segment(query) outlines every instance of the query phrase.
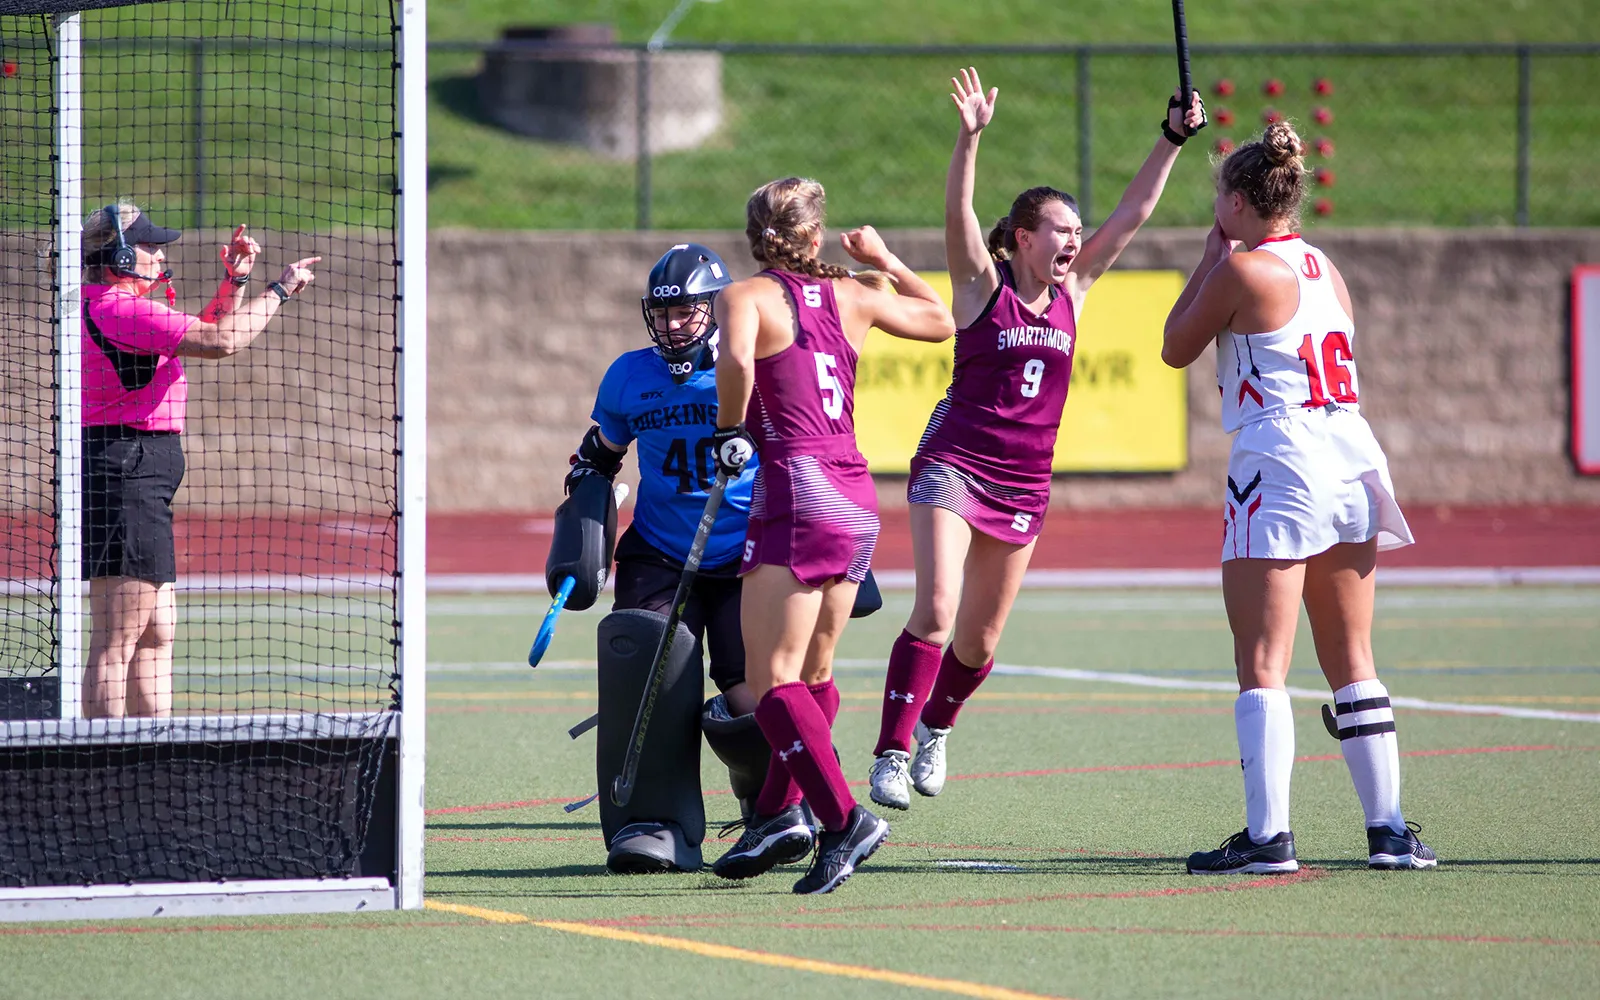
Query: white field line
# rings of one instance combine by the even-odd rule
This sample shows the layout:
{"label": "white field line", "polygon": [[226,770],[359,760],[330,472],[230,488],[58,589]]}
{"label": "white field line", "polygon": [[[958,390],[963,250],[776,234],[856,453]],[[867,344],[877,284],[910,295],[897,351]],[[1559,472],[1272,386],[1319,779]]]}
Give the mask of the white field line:
{"label": "white field line", "polygon": [[[1235,682],[1197,680],[1131,673],[1030,666],[996,663],[994,673],[1159,688],[1237,693]],[[1453,714],[1493,716],[1600,724],[1600,713],[1569,712],[1492,704],[1470,704],[1391,696],[1391,704],[1395,707]],[[482,663],[429,663],[429,670],[470,672],[475,671],[526,670],[525,664],[513,662],[486,662]],[[835,671],[880,671],[886,668],[885,660],[874,658],[842,658],[835,661]],[[576,671],[593,671],[597,666],[591,659],[543,662],[537,670]],[[1326,691],[1288,686],[1287,691],[1293,698],[1331,703],[1332,695]]]}
{"label": "white field line", "polygon": [[[1010,675],[1046,677],[1067,680],[1125,684],[1135,686],[1237,693],[1237,683],[1172,678],[1130,673],[1096,671],[1079,669],[996,664],[992,672]],[[1391,706],[1452,714],[1496,716],[1561,721],[1583,722],[1600,724],[1600,713],[1567,712],[1490,704],[1465,704],[1391,696]],[[1288,686],[1287,691],[1292,698],[1330,702],[1333,696],[1326,691]]]}
{"label": "white field line", "polygon": [[[1386,587],[1460,587],[1539,585],[1600,585],[1600,566],[1567,566],[1559,567],[1379,567],[1379,581]],[[1024,589],[1087,589],[1161,587],[1166,588],[1219,588],[1221,581],[1220,568],[1198,569],[1128,569],[1028,570],[1024,580]],[[427,585],[431,593],[542,593],[546,590],[544,576],[531,574],[430,574]],[[873,574],[882,589],[907,590],[914,588],[914,572],[909,570],[886,570]]]}

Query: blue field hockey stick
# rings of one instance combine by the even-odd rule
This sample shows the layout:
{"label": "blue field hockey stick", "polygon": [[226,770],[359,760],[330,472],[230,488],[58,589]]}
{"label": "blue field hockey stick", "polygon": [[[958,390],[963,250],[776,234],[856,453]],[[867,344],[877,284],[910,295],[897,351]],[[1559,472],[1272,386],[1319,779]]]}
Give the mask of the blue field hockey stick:
{"label": "blue field hockey stick", "polygon": [[[556,623],[575,585],[575,578],[569,576],[564,578],[553,601],[542,622],[539,630],[529,652],[528,661],[530,667],[537,667],[552,640]],[[622,482],[613,486],[613,495],[616,506],[620,508],[629,493],[629,487]]]}
{"label": "blue field hockey stick", "polygon": [[530,667],[537,667],[553,637],[557,620],[577,582],[573,576],[564,578],[552,603],[544,618],[528,654],[528,663]]}

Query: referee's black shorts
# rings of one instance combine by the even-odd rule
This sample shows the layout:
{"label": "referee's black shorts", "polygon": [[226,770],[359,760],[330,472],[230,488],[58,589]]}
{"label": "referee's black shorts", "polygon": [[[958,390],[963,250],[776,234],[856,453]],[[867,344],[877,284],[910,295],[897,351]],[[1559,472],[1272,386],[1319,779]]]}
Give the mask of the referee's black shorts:
{"label": "referee's black shorts", "polygon": [[131,577],[158,584],[177,581],[172,502],[186,470],[179,433],[140,430],[122,426],[87,426],[83,428],[83,578]]}
{"label": "referee's black shorts", "polygon": [[[724,565],[702,569],[695,579],[682,621],[693,636],[700,638],[710,660],[709,676],[720,692],[745,680],[745,657],[740,620],[741,580],[737,577],[738,559]],[[613,610],[640,609],[668,615],[683,571],[683,564],[646,542],[631,525],[619,540],[616,550],[615,595]]]}

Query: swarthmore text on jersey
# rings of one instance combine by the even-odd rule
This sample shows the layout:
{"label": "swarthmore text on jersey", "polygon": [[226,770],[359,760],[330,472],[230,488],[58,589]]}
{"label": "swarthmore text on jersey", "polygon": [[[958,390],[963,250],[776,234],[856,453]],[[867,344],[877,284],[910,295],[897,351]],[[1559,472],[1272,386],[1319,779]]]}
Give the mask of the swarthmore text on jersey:
{"label": "swarthmore text on jersey", "polygon": [[1017,347],[1052,347],[1064,353],[1070,353],[1073,345],[1073,335],[1069,332],[1048,327],[1026,326],[1003,330],[998,335],[998,350]]}
{"label": "swarthmore text on jersey", "polygon": [[688,403],[670,405],[647,411],[629,418],[630,425],[635,434],[645,430],[655,430],[669,427],[714,424],[718,406],[714,403]]}

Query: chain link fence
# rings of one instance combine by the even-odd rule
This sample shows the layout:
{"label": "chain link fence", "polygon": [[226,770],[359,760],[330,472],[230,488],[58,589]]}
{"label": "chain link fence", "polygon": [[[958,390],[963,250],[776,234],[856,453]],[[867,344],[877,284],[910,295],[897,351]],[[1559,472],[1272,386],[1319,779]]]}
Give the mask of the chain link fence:
{"label": "chain link fence", "polygon": [[[1152,145],[1177,73],[1167,46],[990,46],[626,45],[507,40],[494,43],[435,42],[429,59],[430,223],[436,227],[584,230],[737,228],[748,191],[774,177],[800,173],[825,182],[834,223],[913,227],[941,225],[944,175],[956,126],[947,80],[957,68],[974,64],[1001,93],[996,120],[984,137],[976,202],[984,220],[1003,214],[1016,191],[1044,183],[1074,191],[1091,225],[1104,218]],[[1259,133],[1268,114],[1286,114],[1313,145],[1308,220],[1340,225],[1600,226],[1600,186],[1592,182],[1600,147],[1600,44],[1196,46],[1193,77],[1208,103],[1213,124],[1180,157],[1155,218],[1155,225],[1205,225],[1210,216],[1212,164],[1219,151]],[[121,155],[159,165],[163,203],[195,228],[222,224],[216,192],[235,191],[257,217],[294,216],[296,192],[310,184],[344,207],[344,224],[371,224],[372,192],[349,185],[378,125],[305,143],[311,156],[266,172],[251,150],[304,128],[291,114],[242,121],[223,115],[233,71],[292,63],[299,48],[341,44],[336,39],[108,38],[86,41],[87,94],[114,93],[119,66],[159,75],[163,99]],[[369,96],[348,78],[330,76],[299,81],[299,90],[360,105]],[[32,64],[12,53],[0,88],[21,86]],[[353,39],[356,59],[386,60],[379,46]],[[104,167],[90,163],[90,186]]]}
{"label": "chain link fence", "polygon": [[[959,66],[974,64],[1002,96],[980,158],[978,209],[983,218],[1002,215],[1015,192],[1042,182],[1075,191],[1091,224],[1104,218],[1152,145],[1177,73],[1166,46],[968,46],[582,45],[510,40],[489,45],[438,43],[430,52],[431,213],[434,226],[582,229],[738,227],[747,192],[775,175],[808,174],[825,182],[835,222],[903,226],[940,226],[944,173],[956,125],[947,80]],[[1210,217],[1212,163],[1220,152],[1259,133],[1269,115],[1286,115],[1314,147],[1307,163],[1316,174],[1307,214],[1337,225],[1600,225],[1600,187],[1588,182],[1600,144],[1600,45],[1446,45],[1196,46],[1193,79],[1207,100],[1213,123],[1180,159],[1154,221],[1158,225],[1204,225]]]}

